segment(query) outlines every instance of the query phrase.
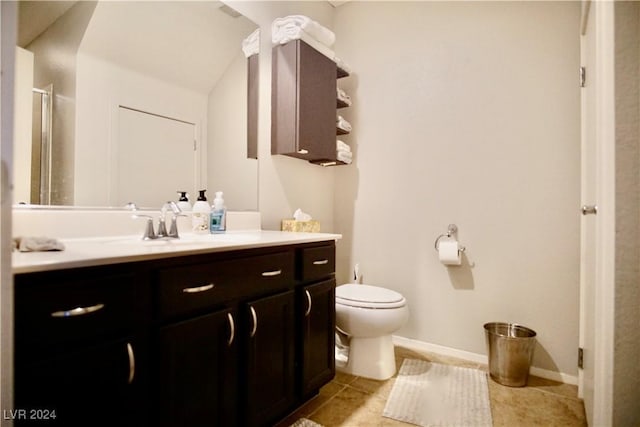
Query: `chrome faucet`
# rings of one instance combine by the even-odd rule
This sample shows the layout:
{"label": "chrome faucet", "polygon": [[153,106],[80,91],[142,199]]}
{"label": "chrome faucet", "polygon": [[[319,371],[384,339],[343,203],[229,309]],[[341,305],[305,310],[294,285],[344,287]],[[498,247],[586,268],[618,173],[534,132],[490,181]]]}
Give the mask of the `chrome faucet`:
{"label": "chrome faucet", "polygon": [[[150,215],[137,213],[138,209],[135,204],[130,204],[126,206],[134,211],[132,218],[146,218],[146,225],[142,240],[154,240],[160,238],[179,238],[177,223],[177,217],[186,215],[181,214],[182,211],[176,203],[172,201],[167,201],[161,208],[161,213],[159,219],[157,234],[154,230],[153,218]],[[169,207],[173,213],[169,232],[167,232],[165,218]]]}

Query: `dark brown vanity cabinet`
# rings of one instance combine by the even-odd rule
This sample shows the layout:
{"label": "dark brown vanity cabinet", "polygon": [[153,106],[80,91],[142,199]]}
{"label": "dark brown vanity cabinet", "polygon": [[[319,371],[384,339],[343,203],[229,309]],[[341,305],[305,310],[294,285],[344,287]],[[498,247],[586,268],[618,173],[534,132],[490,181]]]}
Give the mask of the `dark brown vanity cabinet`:
{"label": "dark brown vanity cabinet", "polygon": [[335,374],[334,350],[335,344],[335,251],[333,245],[324,246],[301,249],[300,254],[297,274],[300,284],[297,288],[299,340],[300,344],[298,348],[299,354],[298,394],[303,399],[316,393],[319,388],[331,380]]}
{"label": "dark brown vanity cabinet", "polygon": [[146,425],[147,421],[148,344],[143,319],[148,316],[148,283],[145,279],[146,275],[119,266],[111,269],[100,267],[15,276],[15,287],[14,420],[17,425],[32,425],[39,424],[69,426]]}
{"label": "dark brown vanity cabinet", "polygon": [[[183,256],[102,267],[94,267],[15,275],[15,409],[38,409],[55,411],[56,418],[50,425],[205,426],[268,426],[274,424],[306,400],[333,377],[333,337],[335,321],[334,292],[335,244],[319,243]],[[32,423],[19,420],[18,425]]]}
{"label": "dark brown vanity cabinet", "polygon": [[327,159],[336,158],[336,86],[337,66],[333,60],[323,55],[301,40],[295,40],[274,47],[272,55],[272,124],[271,132],[272,154],[281,154],[308,160]]}

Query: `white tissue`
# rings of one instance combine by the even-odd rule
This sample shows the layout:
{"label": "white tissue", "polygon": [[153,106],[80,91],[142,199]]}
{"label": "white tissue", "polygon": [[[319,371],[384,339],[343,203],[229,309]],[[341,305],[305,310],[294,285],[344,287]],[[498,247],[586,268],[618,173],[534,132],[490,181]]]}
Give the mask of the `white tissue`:
{"label": "white tissue", "polygon": [[312,218],[309,214],[305,213],[299,208],[294,212],[293,216],[296,221],[310,221]]}
{"label": "white tissue", "polygon": [[439,258],[440,262],[445,265],[461,265],[461,253],[460,249],[459,242],[455,240],[444,240],[439,242],[438,246]]}

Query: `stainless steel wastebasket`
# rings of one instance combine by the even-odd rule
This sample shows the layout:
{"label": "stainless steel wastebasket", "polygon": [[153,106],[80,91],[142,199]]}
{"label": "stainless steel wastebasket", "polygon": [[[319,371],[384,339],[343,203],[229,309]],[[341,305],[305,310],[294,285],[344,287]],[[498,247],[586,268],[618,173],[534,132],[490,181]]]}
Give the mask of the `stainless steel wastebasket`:
{"label": "stainless steel wastebasket", "polygon": [[522,325],[498,322],[492,322],[484,325],[489,361],[489,372],[492,379],[501,384],[514,387],[521,387],[526,385],[536,340],[536,332]]}

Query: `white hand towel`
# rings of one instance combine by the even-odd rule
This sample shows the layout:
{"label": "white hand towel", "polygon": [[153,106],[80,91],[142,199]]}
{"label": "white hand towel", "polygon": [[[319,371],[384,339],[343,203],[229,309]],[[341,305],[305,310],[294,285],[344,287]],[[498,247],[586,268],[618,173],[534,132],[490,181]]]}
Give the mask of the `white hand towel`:
{"label": "white hand towel", "polygon": [[352,162],[352,153],[350,152],[341,151],[337,151],[336,156],[337,160],[341,161],[347,164],[353,163]]}
{"label": "white hand towel", "polygon": [[351,74],[352,70],[350,66],[341,59],[335,55],[334,60],[335,61],[337,66],[345,71],[350,74]]}
{"label": "white hand towel", "polygon": [[337,140],[336,143],[336,150],[339,151],[351,152],[351,149],[349,145],[344,142],[340,140]]}
{"label": "white hand towel", "polygon": [[337,98],[342,101],[349,106],[353,105],[352,104],[351,97],[348,95],[346,93],[343,89],[337,88]]}
{"label": "white hand towel", "polygon": [[341,116],[340,115],[337,117],[337,121],[336,123],[337,127],[345,131],[350,132],[352,131],[352,125],[346,120]]}
{"label": "white hand towel", "polygon": [[303,41],[320,53],[332,60],[334,54],[333,50],[323,44],[312,37],[303,30],[298,27],[296,27],[284,32],[284,31],[277,35],[272,37],[272,42],[275,44],[284,44],[290,41],[298,39]]}
{"label": "white hand towel", "polygon": [[244,53],[247,58],[255,54],[259,54],[260,34],[260,29],[258,28],[242,41],[242,49]]}
{"label": "white hand towel", "polygon": [[[335,41],[335,35],[332,31],[306,16],[302,15],[290,15],[284,17],[275,19],[272,24],[272,37],[282,31],[290,31],[292,27],[298,27],[303,30],[312,37],[326,46],[331,47]],[[276,45],[280,41],[273,40]]]}

